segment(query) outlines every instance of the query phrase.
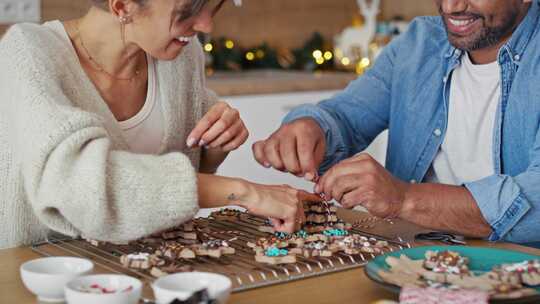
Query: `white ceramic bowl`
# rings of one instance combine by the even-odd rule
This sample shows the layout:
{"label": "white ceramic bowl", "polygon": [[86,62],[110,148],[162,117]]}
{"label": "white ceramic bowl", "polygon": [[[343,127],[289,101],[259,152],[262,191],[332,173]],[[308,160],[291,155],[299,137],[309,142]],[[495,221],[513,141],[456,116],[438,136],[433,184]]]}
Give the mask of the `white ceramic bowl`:
{"label": "white ceramic bowl", "polygon": [[[123,275],[97,275],[83,276],[70,281],[65,287],[66,300],[68,304],[138,304],[141,297],[142,287],[142,282],[135,278]],[[100,286],[108,289],[116,290],[119,292],[113,293],[101,294],[91,293],[81,290],[87,288],[97,283]]]}
{"label": "white ceramic bowl", "polygon": [[190,297],[193,293],[206,288],[211,299],[216,299],[221,304],[225,304],[231,294],[232,281],[227,277],[219,274],[200,272],[187,272],[169,275],[158,279],[152,285],[157,304],[168,304],[176,299],[181,300],[185,300]]}
{"label": "white ceramic bowl", "polygon": [[20,270],[22,280],[27,289],[37,296],[40,302],[63,302],[65,298],[64,289],[65,285],[70,281],[79,276],[90,273],[93,269],[94,265],[91,261],[85,259],[70,257],[48,257],[29,261],[21,265]]}

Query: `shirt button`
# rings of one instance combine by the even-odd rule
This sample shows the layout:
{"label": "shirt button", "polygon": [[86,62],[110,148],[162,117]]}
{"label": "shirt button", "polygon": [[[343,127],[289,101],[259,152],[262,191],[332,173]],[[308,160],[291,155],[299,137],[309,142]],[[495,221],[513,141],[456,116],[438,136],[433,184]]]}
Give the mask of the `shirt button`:
{"label": "shirt button", "polygon": [[411,184],[415,184],[418,182],[414,179],[413,179],[411,180],[410,181]]}
{"label": "shirt button", "polygon": [[517,53],[514,57],[514,60],[519,61],[521,58],[522,57],[518,54]]}
{"label": "shirt button", "polygon": [[433,133],[435,136],[440,137],[442,135],[442,131],[439,129],[435,129]]}
{"label": "shirt button", "polygon": [[443,78],[443,83],[446,83],[448,78],[446,76],[444,77]]}

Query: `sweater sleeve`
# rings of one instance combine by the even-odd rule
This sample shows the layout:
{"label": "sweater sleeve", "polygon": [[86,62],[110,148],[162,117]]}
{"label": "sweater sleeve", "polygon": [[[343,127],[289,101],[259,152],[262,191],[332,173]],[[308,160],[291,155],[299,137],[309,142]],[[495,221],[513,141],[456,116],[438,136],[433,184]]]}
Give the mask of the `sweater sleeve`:
{"label": "sweater sleeve", "polygon": [[188,157],[180,153],[172,153],[161,156],[139,155],[115,149],[104,126],[102,118],[95,114],[78,109],[65,95],[57,73],[51,71],[46,54],[25,45],[24,33],[10,33],[10,37],[5,37],[0,48],[1,65],[0,91],[9,91],[9,97],[4,100],[7,111],[2,118],[7,120],[12,138],[11,148],[21,164],[20,177],[23,181],[27,200],[40,220],[52,229],[70,235],[82,235],[89,238],[114,242],[125,242],[177,225],[193,217],[198,210],[196,174]]}

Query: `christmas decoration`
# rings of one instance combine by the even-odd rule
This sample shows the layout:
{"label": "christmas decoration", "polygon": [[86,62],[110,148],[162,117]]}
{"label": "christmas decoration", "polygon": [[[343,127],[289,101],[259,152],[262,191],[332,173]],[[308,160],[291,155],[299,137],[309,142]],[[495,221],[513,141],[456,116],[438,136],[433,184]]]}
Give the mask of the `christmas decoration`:
{"label": "christmas decoration", "polygon": [[[253,69],[294,69],[311,71],[325,69],[330,69],[334,68],[333,59],[332,44],[324,40],[321,34],[315,32],[312,37],[301,47],[292,51],[285,49],[276,49],[271,47],[265,43],[255,47],[247,49],[239,47],[232,39],[225,38],[214,39],[202,44],[207,56],[206,60],[208,69],[210,74],[215,70],[222,70],[235,71]],[[204,37],[200,39],[205,41]]]}
{"label": "christmas decoration", "polygon": [[371,64],[371,58],[370,46],[375,36],[377,29],[377,22],[376,18],[379,13],[380,0],[372,0],[369,6],[365,0],[357,0],[361,15],[363,16],[365,21],[363,26],[354,25],[345,29],[342,33],[335,38],[335,52],[336,56],[335,60],[337,65],[349,69],[356,69],[356,72],[360,74]]}

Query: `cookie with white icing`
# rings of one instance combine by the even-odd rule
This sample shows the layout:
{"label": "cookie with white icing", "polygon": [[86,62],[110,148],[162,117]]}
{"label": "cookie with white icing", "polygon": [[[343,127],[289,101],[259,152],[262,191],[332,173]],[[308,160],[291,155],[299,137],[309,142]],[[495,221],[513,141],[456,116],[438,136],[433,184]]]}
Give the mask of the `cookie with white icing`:
{"label": "cookie with white icing", "polygon": [[164,260],[160,258],[155,254],[143,253],[135,253],[133,254],[128,254],[120,256],[120,261],[122,265],[128,268],[139,269],[149,269],[154,266],[161,266],[165,264]]}

